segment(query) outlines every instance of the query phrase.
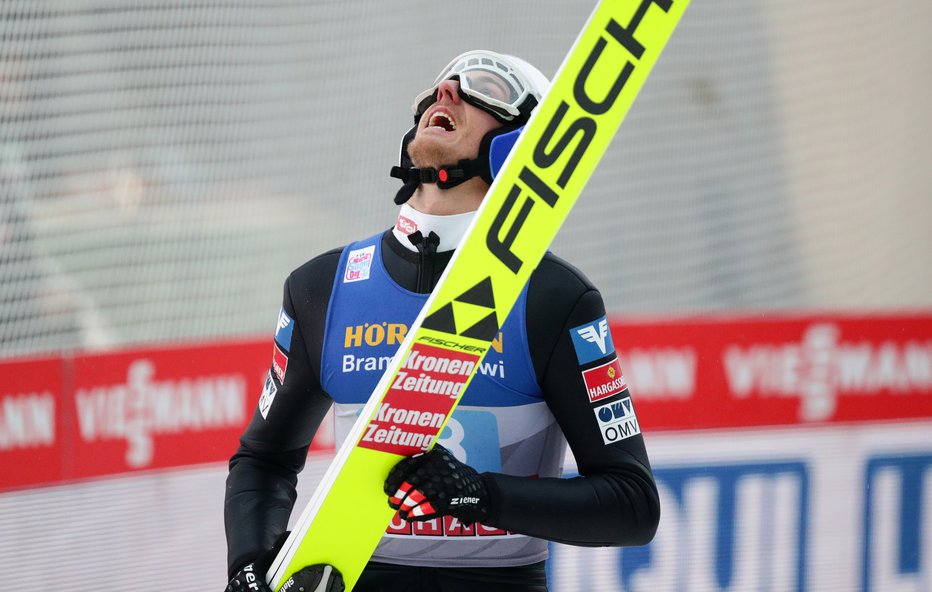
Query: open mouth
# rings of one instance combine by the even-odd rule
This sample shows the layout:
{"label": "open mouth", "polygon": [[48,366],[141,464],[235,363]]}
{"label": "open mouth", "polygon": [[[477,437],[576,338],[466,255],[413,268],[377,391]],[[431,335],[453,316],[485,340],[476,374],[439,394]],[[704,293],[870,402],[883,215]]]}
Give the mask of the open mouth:
{"label": "open mouth", "polygon": [[434,127],[442,129],[448,132],[456,131],[456,126],[455,122],[450,115],[442,111],[435,111],[430,117],[428,123],[428,127]]}

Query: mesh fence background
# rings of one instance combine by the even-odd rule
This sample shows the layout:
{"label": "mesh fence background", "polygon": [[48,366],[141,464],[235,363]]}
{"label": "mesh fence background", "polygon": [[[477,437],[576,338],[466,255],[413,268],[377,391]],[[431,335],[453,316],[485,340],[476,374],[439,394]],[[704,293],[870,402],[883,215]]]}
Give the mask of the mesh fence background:
{"label": "mesh fence background", "polygon": [[[387,175],[410,119],[409,102],[454,54],[477,46],[521,55],[552,76],[592,8],[592,2],[378,2],[79,0],[6,0],[0,11],[0,356],[267,333],[275,322],[282,282],[289,271],[317,253],[391,226],[396,182]],[[702,0],[691,8],[553,248],[587,273],[602,290],[610,314],[679,315],[755,311],[928,309],[932,304],[932,173],[926,163],[932,148],[932,42],[925,32],[932,6],[925,3],[757,1]]]}
{"label": "mesh fence background", "polygon": [[[274,327],[285,276],[315,254],[391,226],[397,182],[387,175],[410,119],[409,104],[453,55],[479,46],[521,56],[553,75],[595,2],[576,0],[347,2],[294,0],[3,0],[0,4],[0,358],[65,350],[270,334]],[[932,310],[932,168],[926,164],[932,151],[932,4],[915,1],[695,0],[552,249],[585,270],[602,291],[610,314],[655,316],[812,311]],[[0,552],[13,588],[110,589],[217,589],[225,583],[221,501],[226,468],[210,467],[8,493],[0,497]],[[836,548],[816,553],[812,564],[836,562]],[[319,478],[313,470],[300,476],[305,485]]]}

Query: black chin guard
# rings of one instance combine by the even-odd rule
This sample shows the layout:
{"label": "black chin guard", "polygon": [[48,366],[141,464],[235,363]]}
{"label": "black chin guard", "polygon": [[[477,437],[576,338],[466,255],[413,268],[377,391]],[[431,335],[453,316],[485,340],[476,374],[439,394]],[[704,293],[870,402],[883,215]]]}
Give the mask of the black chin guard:
{"label": "black chin guard", "polygon": [[407,146],[417,133],[417,123],[403,136],[400,153],[400,166],[392,167],[390,175],[401,180],[404,184],[395,195],[394,202],[399,206],[409,200],[421,183],[434,183],[441,189],[445,190],[456,186],[474,177],[479,177],[489,185],[493,182],[490,160],[490,152],[492,141],[498,136],[512,131],[522,126],[524,122],[516,122],[488,132],[481,141],[477,158],[460,160],[456,165],[444,165],[439,168],[418,168],[414,166],[408,153]]}

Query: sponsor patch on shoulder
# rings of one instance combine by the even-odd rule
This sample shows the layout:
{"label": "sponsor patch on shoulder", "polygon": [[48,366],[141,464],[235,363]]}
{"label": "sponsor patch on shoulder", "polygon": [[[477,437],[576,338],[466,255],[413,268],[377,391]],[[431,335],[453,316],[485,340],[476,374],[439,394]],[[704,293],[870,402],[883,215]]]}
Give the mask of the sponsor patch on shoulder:
{"label": "sponsor patch on shoulder", "polygon": [[605,357],[614,351],[614,347],[607,317],[603,316],[598,319],[586,324],[572,328],[570,332],[579,363],[583,365]]}
{"label": "sponsor patch on shoulder", "polygon": [[274,339],[276,344],[286,353],[290,352],[290,348],[294,325],[295,323],[282,306],[279,314]]}
{"label": "sponsor patch on shoulder", "polygon": [[285,379],[288,362],[288,356],[281,350],[277,344],[273,344],[273,351],[272,368],[280,383],[283,383]]}
{"label": "sponsor patch on shoulder", "polygon": [[621,369],[617,355],[609,362],[582,372],[586,387],[590,403],[621,393],[627,388],[626,381]]}
{"label": "sponsor patch on shoulder", "polygon": [[630,396],[620,400],[602,405],[594,409],[595,417],[605,444],[611,444],[641,433]]}
{"label": "sponsor patch on shoulder", "polygon": [[271,373],[269,373],[265,382],[264,388],[259,400],[259,410],[264,420],[267,416],[276,394],[277,394],[277,386],[276,386]]}
{"label": "sponsor patch on shoulder", "polygon": [[370,270],[374,257],[375,245],[371,245],[367,247],[350,251],[344,273],[344,283],[367,280],[370,276]]}

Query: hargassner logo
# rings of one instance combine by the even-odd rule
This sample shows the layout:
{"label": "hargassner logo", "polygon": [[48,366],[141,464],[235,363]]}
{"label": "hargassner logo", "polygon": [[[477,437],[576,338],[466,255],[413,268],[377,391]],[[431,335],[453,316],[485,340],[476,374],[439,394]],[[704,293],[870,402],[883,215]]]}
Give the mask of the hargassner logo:
{"label": "hargassner logo", "polygon": [[614,347],[607,319],[605,315],[587,324],[570,329],[571,335],[580,365],[589,363],[602,358],[614,351]]}

